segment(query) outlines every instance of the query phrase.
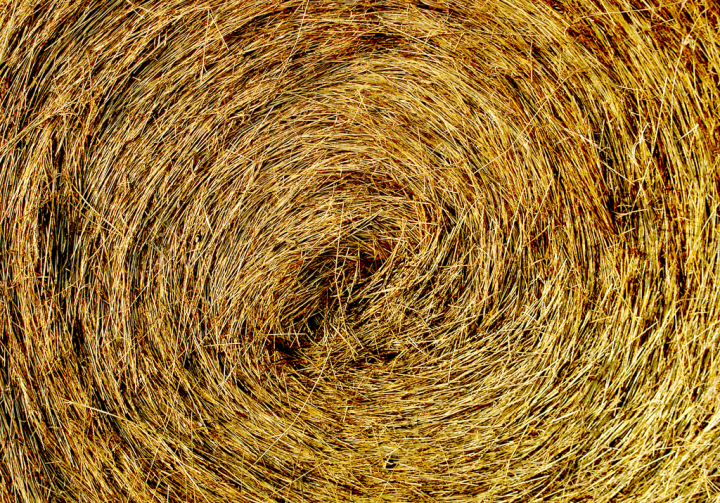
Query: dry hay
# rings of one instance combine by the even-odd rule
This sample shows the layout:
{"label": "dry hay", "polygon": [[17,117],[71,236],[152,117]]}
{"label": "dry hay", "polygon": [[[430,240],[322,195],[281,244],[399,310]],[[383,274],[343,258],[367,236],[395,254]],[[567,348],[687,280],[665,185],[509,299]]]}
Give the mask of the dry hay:
{"label": "dry hay", "polygon": [[719,8],[715,0],[604,0],[378,1],[306,0],[273,1],[9,0],[0,7],[1,330],[0,335],[0,501],[567,501],[720,501],[720,257]]}

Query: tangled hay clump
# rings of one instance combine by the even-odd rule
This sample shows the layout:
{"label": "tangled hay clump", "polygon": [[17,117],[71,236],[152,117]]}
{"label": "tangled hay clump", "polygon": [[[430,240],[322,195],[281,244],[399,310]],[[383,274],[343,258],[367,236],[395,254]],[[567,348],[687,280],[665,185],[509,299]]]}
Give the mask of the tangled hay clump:
{"label": "tangled hay clump", "polygon": [[496,0],[480,2],[455,0],[4,0],[0,12],[0,502],[188,501],[687,502],[720,501],[720,6],[713,0]]}

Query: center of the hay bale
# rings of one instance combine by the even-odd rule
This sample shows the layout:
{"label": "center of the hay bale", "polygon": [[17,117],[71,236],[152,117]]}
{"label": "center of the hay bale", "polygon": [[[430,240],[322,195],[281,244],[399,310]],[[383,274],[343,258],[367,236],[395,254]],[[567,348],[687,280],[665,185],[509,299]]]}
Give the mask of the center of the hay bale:
{"label": "center of the hay bale", "polygon": [[329,241],[323,249],[312,250],[315,255],[309,260],[296,264],[296,278],[298,289],[304,295],[293,298],[294,302],[285,306],[285,328],[280,332],[289,336],[274,336],[272,343],[274,349],[279,350],[294,358],[317,351],[351,353],[362,351],[363,344],[352,332],[364,321],[364,315],[374,304],[382,301],[381,287],[392,273],[392,268],[387,262],[392,254],[392,242],[385,236],[374,234],[372,229],[358,229],[349,224],[347,232],[339,232],[337,242]]}
{"label": "center of the hay bale", "polygon": [[410,256],[418,250],[422,234],[421,224],[424,218],[407,194],[400,193],[390,182],[345,173],[325,173],[311,191],[302,192],[294,202],[295,211],[286,213],[283,207],[274,207],[277,216],[272,220],[276,238],[258,252],[260,265],[266,273],[260,278],[266,301],[252,303],[246,311],[268,335],[265,345],[272,352],[280,352],[277,359],[299,365],[301,360],[331,357],[339,363],[355,361],[383,353],[390,341],[385,339],[386,330],[368,332],[368,327],[383,324],[379,321],[387,318],[388,294],[411,287],[411,282],[400,280],[397,276]]}

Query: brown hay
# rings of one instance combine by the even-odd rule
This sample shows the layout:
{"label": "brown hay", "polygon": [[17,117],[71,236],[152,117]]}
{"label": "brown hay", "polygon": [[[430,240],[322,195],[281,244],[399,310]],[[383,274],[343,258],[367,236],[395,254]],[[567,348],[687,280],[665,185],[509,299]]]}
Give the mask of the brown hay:
{"label": "brown hay", "polygon": [[403,1],[299,0],[277,1],[11,0],[0,3],[0,268],[0,501],[598,501],[720,501],[720,180],[720,10],[715,0],[611,0]]}

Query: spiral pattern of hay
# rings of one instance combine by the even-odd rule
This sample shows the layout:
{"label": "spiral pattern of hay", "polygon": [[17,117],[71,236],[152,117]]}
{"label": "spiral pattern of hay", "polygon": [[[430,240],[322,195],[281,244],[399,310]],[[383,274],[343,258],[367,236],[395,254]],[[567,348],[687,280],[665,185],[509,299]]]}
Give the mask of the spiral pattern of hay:
{"label": "spiral pattern of hay", "polygon": [[2,3],[0,37],[0,274],[0,501],[503,501],[720,501],[720,92],[720,12],[716,0],[553,0],[543,4],[528,0],[298,0],[276,1],[12,0]]}

